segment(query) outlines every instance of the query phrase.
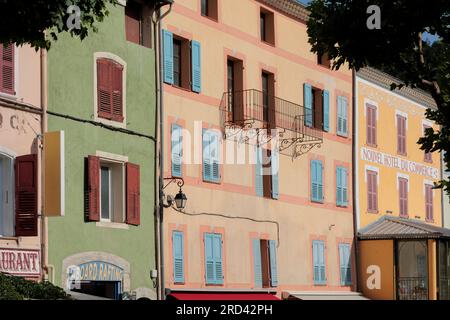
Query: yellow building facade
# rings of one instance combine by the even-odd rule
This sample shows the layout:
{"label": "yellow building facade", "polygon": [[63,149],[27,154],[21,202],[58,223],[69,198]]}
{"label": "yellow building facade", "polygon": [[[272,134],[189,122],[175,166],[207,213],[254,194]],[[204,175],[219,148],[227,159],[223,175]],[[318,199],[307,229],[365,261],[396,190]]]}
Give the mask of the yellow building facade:
{"label": "yellow building facade", "polygon": [[442,229],[442,191],[433,189],[434,183],[441,179],[441,163],[439,153],[427,154],[419,148],[417,141],[428,127],[438,128],[424,116],[426,109],[434,107],[433,99],[421,91],[405,88],[395,91],[390,91],[390,85],[398,80],[382,72],[367,67],[356,73],[355,86],[355,129],[357,140],[355,144],[355,168],[356,212],[355,217],[359,241],[358,251],[360,278],[360,288],[365,296],[375,299],[448,299],[448,229]]}

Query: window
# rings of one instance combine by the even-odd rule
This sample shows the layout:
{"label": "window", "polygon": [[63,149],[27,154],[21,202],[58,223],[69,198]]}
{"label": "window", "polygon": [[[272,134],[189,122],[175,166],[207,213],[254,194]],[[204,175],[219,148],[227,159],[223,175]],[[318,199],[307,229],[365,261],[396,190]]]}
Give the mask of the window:
{"label": "window", "polygon": [[229,57],[227,60],[227,81],[228,103],[228,110],[232,115],[232,119],[228,119],[234,123],[241,122],[245,120],[243,100],[244,96],[243,87],[243,61]]}
{"label": "window", "polygon": [[218,5],[217,1],[219,0],[201,0],[201,14],[202,16],[210,18],[217,21],[218,19]]}
{"label": "window", "polygon": [[325,245],[324,241],[318,240],[314,240],[312,245],[313,255],[313,281],[314,285],[326,285],[326,272],[325,249]]}
{"label": "window", "polygon": [[172,243],[173,265],[173,275],[175,283],[184,283],[185,280],[184,275],[184,233],[180,231],[172,231]]}
{"label": "window", "polygon": [[253,257],[254,267],[254,280],[256,288],[264,288],[275,287],[278,285],[277,270],[276,247],[275,241],[271,240],[267,240],[253,239],[252,244]]}
{"label": "window", "polygon": [[397,153],[401,155],[405,155],[405,157],[407,153],[406,146],[406,130],[407,118],[403,116],[399,115],[397,115]]}
{"label": "window", "polygon": [[276,151],[272,152],[271,150],[258,147],[257,149],[255,171],[255,184],[256,192],[258,196],[272,199],[279,199],[279,184],[278,180],[279,162],[279,152]]}
{"label": "window", "polygon": [[346,207],[348,206],[348,172],[346,168],[342,167],[337,167],[336,170],[336,184],[337,188],[336,193],[336,202],[337,206]]}
{"label": "window", "polygon": [[342,243],[340,244],[339,245],[339,252],[340,274],[340,280],[341,286],[347,286],[351,285],[351,253],[351,249],[350,244]]}
{"label": "window", "polygon": [[261,78],[262,82],[261,85],[262,89],[263,115],[263,120],[267,125],[267,129],[272,129],[276,127],[275,120],[275,85],[274,74],[266,72],[262,72]]}
{"label": "window", "polygon": [[151,24],[150,15],[151,9],[140,3],[136,1],[127,1],[125,9],[125,28],[126,40],[133,43],[151,48]]}
{"label": "window", "polygon": [[203,130],[203,180],[207,182],[220,183],[220,135],[218,132],[210,130]]}
{"label": "window", "polygon": [[405,178],[398,178],[399,196],[399,213],[400,217],[408,217],[408,180]]}
{"label": "window", "polygon": [[0,237],[15,237],[37,236],[37,202],[38,188],[37,165],[37,155],[33,154],[21,156],[14,158],[0,153]]}
{"label": "window", "polygon": [[108,159],[95,156],[89,156],[87,160],[87,167],[86,196],[87,201],[86,214],[87,221],[105,221],[119,223],[125,223],[136,226],[140,224],[140,170],[139,166],[131,163]]}
{"label": "window", "polygon": [[192,41],[179,37],[175,36],[170,32],[166,30],[163,30],[163,64],[164,82],[172,85],[199,93],[201,92],[201,44],[197,41]]}
{"label": "window", "polygon": [[98,117],[101,118],[118,122],[123,122],[124,118],[123,106],[124,104],[124,66],[121,64],[111,59],[105,58],[97,58],[97,109]]}
{"label": "window", "polygon": [[224,280],[223,272],[222,249],[222,234],[206,233],[204,235],[204,243],[205,265],[205,274],[206,284],[218,285],[222,285]]}
{"label": "window", "polygon": [[[430,152],[424,152],[424,161],[430,163],[434,162],[433,161],[432,153]],[[424,126],[424,134],[426,133],[427,129],[431,129],[431,127],[429,126]]]}
{"label": "window", "polygon": [[310,84],[304,83],[304,93],[305,125],[309,127],[313,127],[317,129],[325,131],[329,131],[329,110],[330,106],[329,102],[330,98],[329,91],[316,88],[312,87]]}
{"label": "window", "polygon": [[311,201],[321,203],[323,203],[324,199],[324,195],[323,176],[323,166],[322,161],[318,160],[312,160],[311,163],[310,173],[311,177]]}
{"label": "window", "polygon": [[378,213],[378,173],[374,171],[368,170],[367,173],[367,194],[368,212],[371,213]]}
{"label": "window", "polygon": [[327,68],[330,68],[331,66],[331,62],[328,57],[328,54],[326,53],[318,53],[317,56],[317,62],[318,64],[323,66]]}
{"label": "window", "polygon": [[376,147],[377,145],[377,109],[374,105],[366,104],[366,144],[369,146]]}
{"label": "window", "polygon": [[434,217],[433,210],[434,212],[433,201],[433,186],[428,184],[426,184],[425,187],[425,193],[426,213],[426,220],[432,222],[430,221],[434,221]]}
{"label": "window", "polygon": [[182,177],[182,156],[183,152],[182,131],[182,127],[176,124],[172,124],[171,141],[171,150],[172,172],[172,177]]}
{"label": "window", "polygon": [[15,95],[15,46],[12,44],[4,45],[0,44],[0,92]]}
{"label": "window", "polygon": [[348,135],[348,103],[347,98],[342,96],[338,96],[337,117],[337,135],[345,137],[349,136]]}
{"label": "window", "polygon": [[263,42],[273,45],[275,45],[275,40],[274,19],[274,13],[263,9],[261,9],[260,14],[260,37]]}

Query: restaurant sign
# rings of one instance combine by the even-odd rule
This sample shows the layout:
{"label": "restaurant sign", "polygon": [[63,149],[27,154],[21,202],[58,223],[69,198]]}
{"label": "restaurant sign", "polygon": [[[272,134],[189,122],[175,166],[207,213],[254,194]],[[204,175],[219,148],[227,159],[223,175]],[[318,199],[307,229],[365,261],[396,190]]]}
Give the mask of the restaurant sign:
{"label": "restaurant sign", "polygon": [[416,174],[431,178],[436,180],[439,179],[439,170],[435,168],[428,166],[402,158],[388,154],[373,150],[363,147],[361,150],[361,159],[365,161],[371,162],[376,164],[391,168],[395,168],[409,173]]}
{"label": "restaurant sign", "polygon": [[0,248],[0,272],[6,273],[14,275],[27,276],[40,276],[40,255],[39,250],[32,250],[14,249]]}

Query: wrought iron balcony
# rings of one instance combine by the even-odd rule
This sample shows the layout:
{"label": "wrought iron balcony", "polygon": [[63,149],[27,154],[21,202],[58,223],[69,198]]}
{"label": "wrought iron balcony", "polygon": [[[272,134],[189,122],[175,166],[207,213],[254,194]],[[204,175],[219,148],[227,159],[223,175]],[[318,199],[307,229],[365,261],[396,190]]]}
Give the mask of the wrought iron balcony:
{"label": "wrought iron balcony", "polygon": [[289,154],[295,157],[308,151],[315,146],[320,146],[323,140],[323,135],[321,130],[305,125],[305,108],[297,104],[265,93],[255,89],[230,92],[224,92],[220,107],[222,127],[226,131],[244,131],[252,129],[277,129],[279,134],[280,151],[285,151],[290,149]]}
{"label": "wrought iron balcony", "polygon": [[427,277],[399,277],[397,281],[398,300],[428,300],[428,281]]}

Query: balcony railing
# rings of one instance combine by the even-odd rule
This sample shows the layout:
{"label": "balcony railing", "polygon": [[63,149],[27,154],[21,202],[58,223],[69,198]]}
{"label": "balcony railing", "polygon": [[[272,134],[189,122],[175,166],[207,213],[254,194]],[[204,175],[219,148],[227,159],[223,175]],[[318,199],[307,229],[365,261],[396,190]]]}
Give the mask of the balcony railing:
{"label": "balcony railing", "polygon": [[261,91],[253,89],[230,92],[225,92],[222,99],[220,108],[221,110],[222,123],[225,128],[230,128],[243,127],[257,129],[278,129],[283,132],[290,131],[296,138],[300,138],[302,142],[321,142],[323,138],[322,131],[305,125],[305,110],[303,106],[294,103],[265,93]]}
{"label": "balcony railing", "polygon": [[428,300],[428,281],[427,277],[400,277],[397,282],[398,300]]}

